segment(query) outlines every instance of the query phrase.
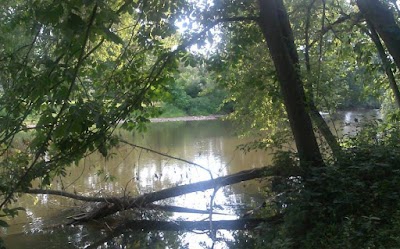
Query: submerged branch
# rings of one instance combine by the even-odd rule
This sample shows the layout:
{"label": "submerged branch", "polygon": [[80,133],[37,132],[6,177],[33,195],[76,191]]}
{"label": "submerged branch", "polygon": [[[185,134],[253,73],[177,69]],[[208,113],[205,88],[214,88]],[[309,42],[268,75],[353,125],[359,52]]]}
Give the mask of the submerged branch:
{"label": "submerged branch", "polygon": [[[158,210],[168,212],[184,213],[201,214],[205,214],[209,215],[211,211],[207,210],[201,210],[190,208],[181,207],[177,206],[169,205],[164,205],[148,204],[147,206],[146,204],[146,209]],[[229,214],[217,212],[212,212],[212,214],[223,215],[231,215]]]}

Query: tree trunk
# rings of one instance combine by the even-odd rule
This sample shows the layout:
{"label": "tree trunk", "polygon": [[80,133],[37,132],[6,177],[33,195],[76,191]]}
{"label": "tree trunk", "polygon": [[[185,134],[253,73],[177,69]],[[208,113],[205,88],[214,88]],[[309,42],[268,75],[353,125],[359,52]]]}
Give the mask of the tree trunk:
{"label": "tree trunk", "polygon": [[299,72],[299,64],[292,60],[297,57],[291,28],[282,0],[259,0],[260,6],[260,27],[266,40],[272,58],[275,66],[286,110],[301,162],[303,167],[307,167],[311,166],[315,167],[322,166],[323,162],[312,126],[311,120],[306,108],[305,95],[303,85]]}
{"label": "tree trunk", "polygon": [[398,69],[400,70],[400,28],[397,24],[393,14],[390,9],[378,0],[357,0],[357,4],[361,12],[364,16],[368,22],[370,22],[373,27],[377,32],[384,42],[389,52],[393,58],[395,62]]}
{"label": "tree trunk", "polygon": [[399,106],[400,108],[400,92],[395,78],[392,70],[390,66],[390,62],[387,57],[385,50],[373,25],[368,21],[367,22],[368,27],[370,31],[371,32],[366,32],[371,38],[375,45],[382,62],[383,66],[384,69],[389,80],[389,84],[393,92],[395,98],[395,102],[398,108]]}

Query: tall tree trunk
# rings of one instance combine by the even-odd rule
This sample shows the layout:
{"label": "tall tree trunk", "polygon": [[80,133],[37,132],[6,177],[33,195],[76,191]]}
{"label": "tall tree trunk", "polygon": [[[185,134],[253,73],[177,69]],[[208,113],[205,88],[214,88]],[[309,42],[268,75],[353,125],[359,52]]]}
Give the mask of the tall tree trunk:
{"label": "tall tree trunk", "polygon": [[276,69],[284,102],[290,125],[292,130],[299,155],[303,167],[313,166],[314,167],[322,166],[323,162],[312,126],[311,120],[306,110],[305,95],[303,85],[299,72],[299,64],[292,59],[297,57],[294,41],[290,24],[286,11],[281,0],[259,0],[260,6],[260,20],[259,24],[265,38]]}
{"label": "tall tree trunk", "polygon": [[357,0],[357,4],[361,12],[364,16],[368,22],[370,22],[373,27],[377,32],[384,42],[389,52],[393,58],[395,62],[398,69],[400,70],[400,28],[397,24],[393,14],[390,9],[386,6],[379,0]]}
{"label": "tall tree trunk", "polygon": [[387,57],[385,50],[373,25],[368,21],[367,22],[368,27],[370,31],[370,32],[366,31],[366,33],[370,36],[376,47],[379,55],[381,59],[383,66],[384,69],[389,80],[389,84],[393,92],[395,99],[396,106],[400,108],[400,92],[395,78],[392,70],[390,66],[390,62]]}

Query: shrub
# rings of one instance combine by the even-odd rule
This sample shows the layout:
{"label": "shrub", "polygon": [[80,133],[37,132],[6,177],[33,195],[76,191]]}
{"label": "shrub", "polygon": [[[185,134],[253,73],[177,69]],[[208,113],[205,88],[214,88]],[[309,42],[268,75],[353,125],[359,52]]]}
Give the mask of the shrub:
{"label": "shrub", "polygon": [[[276,177],[272,179],[269,188],[269,195],[274,197],[274,201],[269,203],[265,212],[266,216],[279,213],[284,214],[283,222],[274,226],[266,225],[260,228],[263,231],[257,231],[257,240],[253,240],[253,248],[283,248],[400,248],[400,155],[399,128],[393,125],[389,126],[369,125],[355,138],[350,138],[344,143],[346,147],[341,158],[328,162],[326,166],[312,170],[311,174],[305,177]],[[277,154],[275,165],[291,166],[299,166],[295,156],[286,152]]]}
{"label": "shrub", "polygon": [[303,248],[400,248],[400,237],[398,233],[400,229],[400,218],[399,214],[400,202],[400,145],[398,141],[399,133],[397,129],[388,130],[384,133],[379,133],[380,130],[385,130],[376,125],[371,125],[364,128],[361,134],[347,141],[347,147],[341,158],[320,169],[314,169],[310,177],[295,185],[298,191],[287,191],[284,200],[288,206],[286,211],[288,219],[286,223],[288,233],[298,237],[297,244]]}

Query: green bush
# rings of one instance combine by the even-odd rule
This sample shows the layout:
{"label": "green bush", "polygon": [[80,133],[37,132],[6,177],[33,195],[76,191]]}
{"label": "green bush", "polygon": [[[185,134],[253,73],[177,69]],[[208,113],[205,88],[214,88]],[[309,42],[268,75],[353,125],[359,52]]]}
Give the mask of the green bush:
{"label": "green bush", "polygon": [[185,89],[186,94],[193,98],[194,98],[198,97],[200,93],[203,89],[202,90],[202,85],[196,82],[194,83],[192,83],[186,86]]}
{"label": "green bush", "polygon": [[186,116],[186,112],[175,106],[171,104],[167,103],[163,105],[162,109],[162,113],[160,116],[160,117],[167,118],[175,117]]}
{"label": "green bush", "polygon": [[[302,248],[400,248],[400,237],[398,233],[400,229],[400,187],[400,144],[398,143],[399,133],[397,129],[382,129],[376,125],[371,125],[364,128],[363,132],[356,137],[348,140],[346,149],[342,157],[325,167],[313,170],[310,177],[300,182],[288,182],[285,186],[296,186],[286,190],[284,200],[288,206],[286,225],[289,233],[297,241],[297,245]],[[381,129],[386,133],[379,133]]]}
{"label": "green bush", "polygon": [[[350,138],[344,143],[345,147],[342,157],[327,163],[325,167],[313,169],[306,177],[275,177],[271,179],[268,194],[275,199],[268,203],[264,216],[270,216],[276,214],[283,214],[283,221],[277,225],[268,225],[262,226],[255,236],[253,233],[252,247],[257,248],[389,248],[400,248],[400,155],[399,130],[398,125],[382,126],[373,124],[365,127],[357,137]],[[278,154],[275,164],[285,166],[298,166],[298,159],[292,154],[286,152]]]}
{"label": "green bush", "polygon": [[201,115],[207,115],[212,114],[216,112],[216,110],[215,106],[212,106],[211,103],[210,98],[207,96],[203,96],[199,97],[191,99],[189,108],[187,109],[187,113],[190,115],[194,116]]}

